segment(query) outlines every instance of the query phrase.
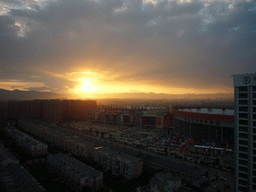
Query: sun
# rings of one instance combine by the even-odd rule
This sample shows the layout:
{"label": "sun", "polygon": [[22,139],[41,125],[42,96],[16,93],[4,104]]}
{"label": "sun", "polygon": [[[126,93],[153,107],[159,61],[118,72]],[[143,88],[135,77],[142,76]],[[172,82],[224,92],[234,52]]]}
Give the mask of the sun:
{"label": "sun", "polygon": [[92,84],[90,80],[86,79],[84,79],[80,88],[84,93],[90,93],[94,92],[96,87]]}

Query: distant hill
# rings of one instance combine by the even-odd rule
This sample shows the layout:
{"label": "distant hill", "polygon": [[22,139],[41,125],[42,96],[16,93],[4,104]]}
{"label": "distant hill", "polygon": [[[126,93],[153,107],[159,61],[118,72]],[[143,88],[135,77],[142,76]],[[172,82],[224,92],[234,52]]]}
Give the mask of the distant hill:
{"label": "distant hill", "polygon": [[43,99],[63,99],[67,97],[66,95],[58,94],[50,92],[46,92],[30,91],[22,91],[15,89],[17,90],[10,91],[8,90],[0,89],[0,100],[26,100]]}
{"label": "distant hill", "polygon": [[150,92],[152,93],[121,93],[101,94],[94,94],[95,98],[110,98],[129,99],[140,99],[163,100],[208,100],[217,100],[230,99],[234,99],[234,94],[232,93],[227,93],[229,94],[224,93],[210,94],[171,94],[159,93],[159,94]]}
{"label": "distant hill", "polygon": [[[103,98],[105,99],[109,98],[116,99],[139,99],[146,100],[144,99],[157,100],[217,100],[230,99],[234,99],[234,95],[233,93],[227,94],[222,93],[214,94],[181,94],[177,95],[173,94],[169,94],[159,93],[161,94],[153,93],[119,93],[103,94],[95,93],[94,92],[93,97],[99,99]],[[69,99],[72,97],[71,96],[63,94],[59,94],[50,92],[28,91],[15,90],[11,91],[2,89],[0,89],[0,100],[24,100],[45,99]],[[73,99],[78,99],[74,97],[73,95]]]}

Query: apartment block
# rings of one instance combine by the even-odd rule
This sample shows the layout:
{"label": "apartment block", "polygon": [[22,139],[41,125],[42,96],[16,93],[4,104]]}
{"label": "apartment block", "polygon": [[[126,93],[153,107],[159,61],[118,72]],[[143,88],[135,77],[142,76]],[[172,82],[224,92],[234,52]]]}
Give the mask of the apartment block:
{"label": "apartment block", "polygon": [[43,117],[46,122],[57,123],[61,122],[62,121],[63,113],[63,108],[62,101],[60,100],[46,100],[48,101],[44,101],[43,112]]}
{"label": "apartment block", "polygon": [[6,192],[41,192],[46,191],[35,179],[23,166],[19,165],[19,160],[7,149],[1,144],[0,145],[0,190],[2,190]]}
{"label": "apartment block", "polygon": [[4,133],[9,137],[20,147],[24,150],[24,152],[32,156],[48,155],[48,145],[29,136],[21,132],[13,127],[9,126],[4,128],[3,129]]}
{"label": "apartment block", "polygon": [[4,128],[7,124],[7,105],[4,103],[0,103],[0,130],[3,126]]}
{"label": "apartment block", "polygon": [[43,116],[44,102],[46,101],[42,100],[34,100],[32,101],[22,101],[22,116],[29,118],[36,118],[40,119],[44,117]]}
{"label": "apartment block", "polygon": [[63,154],[58,154],[56,155],[51,155],[47,157],[47,164],[50,172],[55,172],[62,176],[65,181],[74,189],[77,191],[81,191],[83,188],[88,187],[92,189],[93,191],[97,191],[101,189],[103,186],[103,173],[100,172],[86,165],[75,159]]}
{"label": "apartment block", "polygon": [[233,79],[235,99],[235,139],[234,137],[235,143],[235,183],[236,191],[245,191],[249,192],[256,191],[256,73],[249,74],[234,75]]}
{"label": "apartment block", "polygon": [[24,168],[18,164],[14,163],[7,164],[4,168],[0,170],[0,185],[3,191],[8,192],[42,192],[46,191]]}
{"label": "apartment block", "polygon": [[98,165],[103,166],[104,170],[109,171],[107,170],[112,170],[112,156],[118,152],[111,150],[108,148],[98,148],[94,150],[94,160]]}
{"label": "apartment block", "polygon": [[68,152],[76,156],[79,156],[89,161],[92,161],[93,159],[94,144],[91,143],[80,138],[79,137],[64,133],[60,129],[53,127],[47,127],[43,125],[39,125],[32,122],[24,119],[20,119],[18,122],[19,127],[20,127],[25,130],[38,137],[49,144],[67,152]]}
{"label": "apartment block", "polygon": [[142,174],[143,164],[143,162],[138,158],[122,153],[112,150],[105,148],[94,149],[94,161],[98,163],[98,165],[101,165],[107,172],[107,170],[111,170],[113,175],[122,175],[127,178],[130,179],[136,178]]}
{"label": "apartment block", "polygon": [[19,160],[8,150],[5,148],[4,147],[1,143],[0,145],[0,168],[1,168],[9,164],[10,163],[14,163],[19,164]]}
{"label": "apartment block", "polygon": [[161,173],[157,173],[153,179],[151,179],[150,184],[150,191],[153,192],[173,192],[182,186],[181,183],[182,179],[178,177],[176,177],[169,173],[165,173],[159,172]]}

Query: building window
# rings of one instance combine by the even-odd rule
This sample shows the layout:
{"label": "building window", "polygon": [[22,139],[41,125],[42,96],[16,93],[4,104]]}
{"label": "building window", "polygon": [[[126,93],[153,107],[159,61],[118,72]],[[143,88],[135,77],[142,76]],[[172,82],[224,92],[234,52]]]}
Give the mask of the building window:
{"label": "building window", "polygon": [[248,145],[248,141],[246,140],[239,140],[239,144],[244,145]]}
{"label": "building window", "polygon": [[239,118],[248,118],[248,114],[246,113],[239,113]]}
{"label": "building window", "polygon": [[256,176],[256,171],[253,171],[253,176]]}
{"label": "building window", "polygon": [[256,91],[256,86],[253,86],[252,89],[254,91]]}
{"label": "building window", "polygon": [[248,94],[247,96],[247,93],[239,93],[239,98],[247,98]]}
{"label": "building window", "polygon": [[253,121],[253,126],[256,127],[256,121]]}
{"label": "building window", "polygon": [[253,147],[256,148],[256,143],[253,143]]}
{"label": "building window", "polygon": [[248,107],[239,107],[239,111],[249,112],[248,111]]}
{"label": "building window", "polygon": [[247,92],[247,87],[245,86],[243,87],[238,87],[240,93],[241,92]]}
{"label": "building window", "polygon": [[247,105],[248,103],[248,101],[246,100],[239,100],[239,105]]}
{"label": "building window", "polygon": [[243,133],[239,133],[239,137],[242,138],[248,138],[248,134]]}
{"label": "building window", "polygon": [[253,136],[253,140],[256,141],[256,136]]}
{"label": "building window", "polygon": [[239,120],[239,124],[242,125],[248,125],[248,121],[246,120]]}
{"label": "building window", "polygon": [[256,107],[253,107],[253,112],[256,112]]}
{"label": "building window", "polygon": [[244,173],[240,173],[239,171],[239,177],[245,179],[249,178],[248,177],[248,175]]}
{"label": "building window", "polygon": [[238,190],[243,192],[247,192],[247,188],[242,186],[238,186]]}
{"label": "building window", "polygon": [[253,150],[253,155],[256,155],[256,150]]}
{"label": "building window", "polygon": [[256,190],[256,185],[252,185],[252,189],[255,190]]}
{"label": "building window", "polygon": [[253,100],[253,105],[256,105],[256,100]]}
{"label": "building window", "polygon": [[239,153],[239,158],[241,158],[248,159],[248,155],[243,153]]}
{"label": "building window", "polygon": [[253,98],[256,98],[256,93],[253,93]]}
{"label": "building window", "polygon": [[248,127],[243,127],[239,126],[239,131],[246,132],[248,132]]}
{"label": "building window", "polygon": [[[239,166],[239,171],[246,172],[248,172],[248,168]],[[243,176],[242,178],[244,178]],[[246,176],[247,178],[247,175]]]}
{"label": "building window", "polygon": [[249,163],[245,160],[240,160],[239,158],[239,164],[247,166],[248,164]]}
{"label": "building window", "polygon": [[256,134],[256,129],[254,127],[253,129],[253,133]]}
{"label": "building window", "polygon": [[256,164],[253,164],[253,169],[256,170]]}
{"label": "building window", "polygon": [[247,152],[248,148],[247,147],[243,147],[239,146],[239,151]]}
{"label": "building window", "polygon": [[239,179],[238,183],[242,185],[247,186],[247,181]]}

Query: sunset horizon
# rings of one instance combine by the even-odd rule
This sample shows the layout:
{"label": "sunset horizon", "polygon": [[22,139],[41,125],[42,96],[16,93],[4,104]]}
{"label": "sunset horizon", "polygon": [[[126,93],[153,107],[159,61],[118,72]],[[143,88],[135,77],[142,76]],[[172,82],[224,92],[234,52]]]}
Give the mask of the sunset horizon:
{"label": "sunset horizon", "polygon": [[256,49],[255,32],[255,4],[252,0],[238,1],[206,1],[132,0],[128,2],[120,0],[115,1],[111,0],[103,1],[94,0],[76,1],[43,0],[37,1],[10,1],[0,2],[0,27],[1,50],[0,89],[13,90],[17,89],[25,91],[31,90],[75,95],[82,98],[99,94],[131,93],[180,94],[200,94],[233,93],[232,75],[242,73],[255,72]]}

